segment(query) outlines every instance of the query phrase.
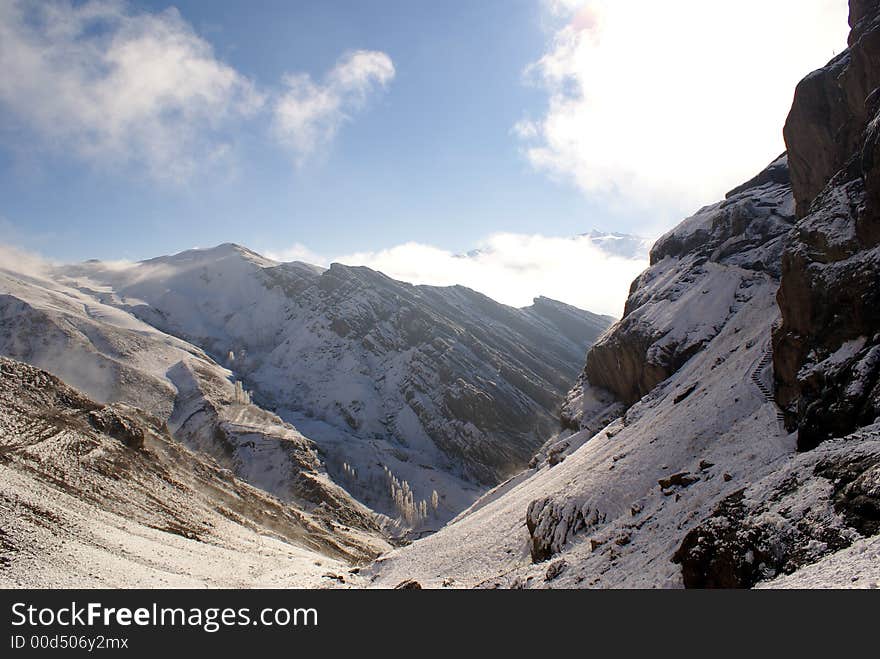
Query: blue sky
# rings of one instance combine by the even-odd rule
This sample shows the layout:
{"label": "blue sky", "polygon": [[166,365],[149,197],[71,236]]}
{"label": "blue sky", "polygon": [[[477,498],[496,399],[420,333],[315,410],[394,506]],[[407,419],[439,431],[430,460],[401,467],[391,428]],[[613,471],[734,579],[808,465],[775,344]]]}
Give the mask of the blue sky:
{"label": "blue sky", "polygon": [[57,259],[138,259],[231,240],[283,258],[360,261],[396,274],[390,249],[411,244],[453,254],[481,246],[499,235],[568,237],[594,229],[654,236],[759,169],[783,149],[780,132],[795,81],[846,44],[846,0],[777,0],[770,9],[756,0],[706,13],[704,2],[673,0],[669,3],[562,0],[398,1],[355,2],[102,0],[34,4],[0,0],[0,64],[8,73],[0,85],[0,239]]}
{"label": "blue sky", "polygon": [[[540,56],[545,41],[538,4],[523,0],[467,2],[314,2],[264,1],[248,3],[229,1],[174,2],[184,19],[214,47],[216,56],[256,82],[273,86],[287,71],[303,71],[319,79],[346,50],[361,49],[384,51],[393,60],[397,75],[384,94],[376,94],[323,152],[301,167],[261,129],[264,117],[230,135],[236,161],[233,173],[208,169],[182,184],[153,180],[132,166],[119,171],[102,163],[86,163],[57,152],[42,154],[37,162],[8,148],[3,150],[0,191],[2,217],[33,237],[27,244],[57,258],[136,258],[230,240],[262,248],[300,242],[319,252],[343,253],[386,246],[402,240],[419,240],[455,249],[469,249],[476,238],[494,231],[531,231],[552,224],[556,233],[575,233],[592,227],[590,202],[575,188],[557,185],[532,172],[510,130],[526,111],[539,112],[545,100],[540,90],[522,84],[522,69]],[[136,2],[145,12],[165,9],[169,2]]]}

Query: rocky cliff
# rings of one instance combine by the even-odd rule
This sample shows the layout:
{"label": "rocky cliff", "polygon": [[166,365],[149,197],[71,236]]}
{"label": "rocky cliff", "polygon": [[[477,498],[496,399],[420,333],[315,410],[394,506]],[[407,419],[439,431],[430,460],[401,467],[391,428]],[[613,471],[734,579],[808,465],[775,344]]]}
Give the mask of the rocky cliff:
{"label": "rocky cliff", "polygon": [[850,7],[850,47],[821,69],[809,75],[798,86],[784,133],[788,148],[792,189],[797,205],[798,219],[782,257],[782,278],[777,300],[783,321],[774,334],[774,361],[778,399],[785,409],[788,426],[798,431],[799,448],[808,449],[829,438],[842,436],[878,418],[880,407],[880,219],[880,2],[852,1]]}
{"label": "rocky cliff", "polygon": [[784,153],[753,179],[729,193],[725,200],[704,208],[658,240],[651,251],[650,267],[633,282],[622,319],[601,337],[589,351],[581,380],[568,398],[563,414],[570,427],[574,418],[586,425],[595,414],[605,415],[610,397],[628,407],[653,390],[658,384],[667,379],[717,335],[736,312],[765,282],[775,286],[780,274],[779,263],[784,239],[794,219],[794,206],[789,185],[787,160]]}
{"label": "rocky cliff", "polygon": [[[877,587],[876,569],[870,566],[880,528],[880,451],[877,418],[880,407],[880,245],[877,143],[880,125],[880,2],[851,2],[849,49],[799,85],[784,133],[789,151],[720,202],[702,209],[659,240],[652,250],[650,267],[633,283],[623,317],[590,350],[579,382],[566,398],[562,420],[573,433],[548,441],[528,472],[502,485],[437,534],[391,553],[372,568],[380,584],[415,578],[429,585],[440,579],[474,586],[527,588],[636,586],[744,587],[810,583],[840,586]],[[467,557],[452,548],[468,546]]]}

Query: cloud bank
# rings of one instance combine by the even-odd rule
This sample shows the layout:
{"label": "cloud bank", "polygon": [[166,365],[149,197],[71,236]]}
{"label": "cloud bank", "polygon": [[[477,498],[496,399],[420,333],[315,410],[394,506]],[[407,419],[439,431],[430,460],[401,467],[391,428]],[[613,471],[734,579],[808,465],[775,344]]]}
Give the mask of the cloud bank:
{"label": "cloud bank", "polygon": [[217,58],[210,43],[199,36],[174,7],[158,13],[139,12],[122,0],[93,0],[76,4],[63,0],[36,3],[19,0],[0,0],[0,105],[38,137],[43,148],[74,155],[81,160],[115,166],[121,164],[139,166],[155,179],[183,181],[199,168],[227,157],[235,123],[254,119],[261,112],[272,111],[281,146],[289,149],[299,162],[318,147],[328,145],[343,120],[362,106],[369,93],[386,85],[393,76],[393,65],[385,53],[359,51],[343,58],[329,74],[324,85],[315,85],[305,73],[286,74],[281,87],[263,89],[236,69]]}
{"label": "cloud bank", "polygon": [[554,30],[546,53],[526,70],[526,80],[543,87],[549,95],[545,114],[537,119],[524,118],[513,128],[524,144],[526,156],[535,168],[613,201],[649,208],[660,203],[686,211],[718,199],[723,193],[754,174],[784,149],[781,132],[796,83],[846,45],[847,0],[742,0],[733,4],[701,0],[547,0],[545,4],[552,21],[563,22]]}
{"label": "cloud bank", "polygon": [[[490,236],[474,251],[461,255],[429,245],[413,242],[404,243],[387,249],[321,258],[301,245],[279,252],[268,252],[267,256],[276,260],[303,260],[325,266],[332,262],[370,267],[396,279],[412,283],[445,286],[460,284],[478,291],[500,302],[517,307],[528,306],[536,296],[546,296],[597,313],[620,316],[632,281],[647,265],[648,241],[592,235],[577,236],[573,238],[502,233]],[[621,240],[627,243],[625,249],[617,249],[614,243]]]}

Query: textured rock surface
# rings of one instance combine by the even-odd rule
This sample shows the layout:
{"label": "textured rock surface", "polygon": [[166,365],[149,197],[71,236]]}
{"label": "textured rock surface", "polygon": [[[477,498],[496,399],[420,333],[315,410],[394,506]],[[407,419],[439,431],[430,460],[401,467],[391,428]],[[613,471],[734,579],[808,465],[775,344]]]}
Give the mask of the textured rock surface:
{"label": "textured rock surface", "polygon": [[748,588],[763,580],[791,573],[851,544],[861,537],[875,535],[880,527],[880,433],[871,426],[842,442],[829,443],[822,448],[800,456],[790,465],[747,488],[725,497],[710,517],[688,533],[672,559],[682,566],[685,587]]}
{"label": "textured rock surface", "polygon": [[584,375],[562,411],[569,426],[572,418],[587,424],[596,411],[607,417],[608,393],[628,407],[676,371],[718,333],[740,305],[751,297],[750,289],[759,281],[778,279],[783,238],[790,228],[794,211],[787,176],[786,158],[784,154],[751,181],[732,192],[726,200],[704,208],[658,240],[651,252],[651,267],[633,282],[623,318],[598,340],[588,353]]}
{"label": "textured rock surface", "polygon": [[789,153],[792,187],[799,217],[806,215],[810,206],[828,182],[862,145],[865,127],[876,114],[876,103],[870,98],[880,82],[880,35],[878,31],[878,2],[874,0],[852,0],[850,4],[850,25],[849,48],[833,59],[829,64],[805,77],[797,86],[794,102],[784,128],[784,136]]}
{"label": "textured rock surface", "polygon": [[876,2],[852,2],[850,48],[799,84],[785,130],[794,193],[800,218],[782,258],[782,276],[778,299],[783,322],[774,335],[774,359],[778,400],[786,408],[789,427],[798,429],[800,449],[810,449],[829,437],[841,436],[873,420],[880,414],[880,285],[880,160],[877,153],[880,102],[880,5]]}

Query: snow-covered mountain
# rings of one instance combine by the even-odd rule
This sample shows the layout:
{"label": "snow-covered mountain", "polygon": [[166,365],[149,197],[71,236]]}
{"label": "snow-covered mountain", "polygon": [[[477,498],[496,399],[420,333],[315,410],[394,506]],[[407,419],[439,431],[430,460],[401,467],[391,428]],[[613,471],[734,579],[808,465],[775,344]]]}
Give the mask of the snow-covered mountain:
{"label": "snow-covered mountain", "polygon": [[588,238],[595,245],[604,252],[611,255],[629,259],[643,259],[647,257],[651,247],[651,241],[642,237],[618,232],[603,232],[595,229],[580,236]]}
{"label": "snow-covered mountain", "polygon": [[337,518],[366,529],[376,526],[371,514],[359,501],[407,527],[433,528],[460,512],[490,486],[525,466],[537,448],[557,430],[559,407],[587,347],[612,321],[542,297],[525,309],[511,309],[463,287],[441,288],[402,284],[368,269],[334,265],[327,270],[301,263],[276,263],[234,244],[130,264],[90,262],[24,274],[10,265],[0,270],[0,353],[46,368],[100,401],[133,404],[167,422],[174,435],[196,449],[207,452],[246,481],[287,500],[328,507]]}
{"label": "snow-covered mountain", "polygon": [[[736,193],[727,200],[705,208],[659,240],[652,251],[652,266],[634,283],[624,317],[591,348],[578,386],[569,394],[564,415],[571,432],[546,446],[530,470],[505,483],[440,532],[380,559],[374,571],[380,585],[411,578],[432,586],[449,579],[462,586],[599,587],[681,586],[681,567],[670,560],[690,528],[713,512],[716,501],[744,487],[761,473],[769,473],[794,454],[794,443],[777,418],[778,409],[749,376],[754,375],[765,387],[771,383],[767,366],[771,327],[778,316],[774,298],[778,283],[778,269],[766,265],[779,261],[784,237],[793,220],[794,204],[787,184],[770,181]],[[466,557],[455,547],[467,547]]]}
{"label": "snow-covered mountain", "polygon": [[58,282],[46,267],[36,271],[16,272],[14,263],[0,265],[0,354],[44,368],[101,403],[122,403],[134,406],[166,423],[177,439],[208,454],[252,484],[272,494],[310,509],[318,506],[328,510],[328,516],[376,531],[374,515],[330,479],[313,443],[279,418],[238,397],[231,373],[193,345],[158,330],[112,305],[116,297],[108,288],[79,291]]}

